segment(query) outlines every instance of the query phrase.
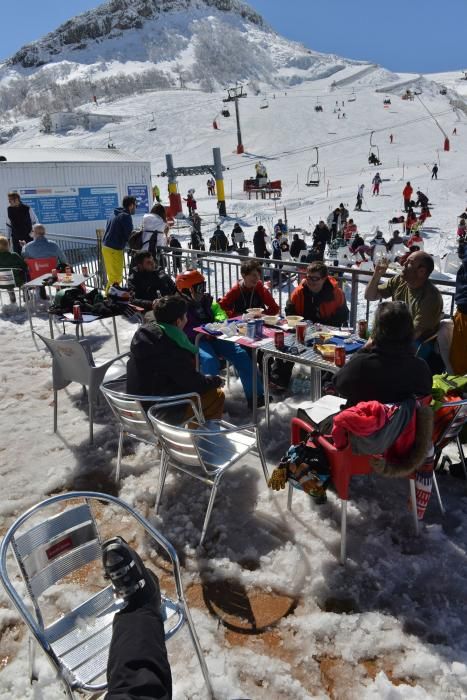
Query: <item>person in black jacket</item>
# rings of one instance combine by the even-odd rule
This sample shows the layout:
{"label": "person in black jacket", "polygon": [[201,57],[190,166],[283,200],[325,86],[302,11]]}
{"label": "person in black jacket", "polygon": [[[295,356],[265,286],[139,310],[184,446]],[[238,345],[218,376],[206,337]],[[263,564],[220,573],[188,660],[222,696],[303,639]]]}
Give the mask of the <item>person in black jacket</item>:
{"label": "person in black jacket", "polygon": [[254,253],[255,257],[260,258],[269,258],[270,254],[267,248],[266,243],[266,239],[267,235],[264,227],[260,225],[254,234],[253,239]]}
{"label": "person in black jacket", "polygon": [[383,403],[398,403],[414,396],[425,396],[431,394],[432,376],[427,363],[422,359],[415,356],[414,329],[413,320],[408,306],[402,302],[383,302],[378,306],[375,316],[372,337],[365,347],[358,351],[350,360],[334,377],[334,385],[339,395],[346,397],[349,406],[361,402],[374,400]]}
{"label": "person in black jacket", "polygon": [[187,304],[180,296],[171,296],[156,300],[153,305],[154,319],[138,329],[131,342],[129,359],[127,363],[127,392],[134,395],[151,396],[170,396],[194,392],[200,395],[205,419],[221,419],[223,411],[224,394],[221,388],[224,380],[219,376],[202,375],[195,367],[195,357],[197,350],[183,331],[187,321]]}
{"label": "person in black jacket", "polygon": [[290,253],[291,257],[295,259],[300,257],[301,253],[307,250],[306,242],[302,239],[299,238],[298,234],[294,234],[292,242],[290,248]]}
{"label": "person in black jacket", "polygon": [[162,268],[156,266],[153,256],[149,251],[140,251],[134,255],[131,269],[128,280],[128,285],[131,295],[131,300],[135,305],[143,308],[147,311],[151,310],[153,306],[153,302],[160,297],[176,294],[176,284]]}
{"label": "person in black jacket", "polygon": [[317,225],[314,230],[313,235],[313,245],[315,246],[319,244],[320,248],[324,251],[326,245],[330,242],[331,238],[331,234],[327,226],[322,219]]}
{"label": "person in black jacket", "polygon": [[37,218],[33,210],[21,201],[20,196],[17,192],[8,192],[8,204],[7,213],[8,217],[6,223],[8,234],[12,242],[13,251],[18,254],[21,254],[23,245],[33,240],[31,233],[33,224],[38,222]]}

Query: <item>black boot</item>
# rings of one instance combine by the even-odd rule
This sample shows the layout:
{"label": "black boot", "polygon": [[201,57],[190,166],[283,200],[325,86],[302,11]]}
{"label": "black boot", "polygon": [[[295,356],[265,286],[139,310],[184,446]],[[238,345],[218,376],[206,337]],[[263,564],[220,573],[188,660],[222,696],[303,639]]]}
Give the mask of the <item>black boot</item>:
{"label": "black boot", "polygon": [[102,546],[103,554],[103,564],[106,574],[106,578],[110,579],[116,596],[123,599],[127,602],[127,606],[132,608],[139,607],[149,602],[160,610],[161,602],[159,583],[156,575],[146,568],[137,552],[130,547],[123,538],[118,536],[105,541]]}

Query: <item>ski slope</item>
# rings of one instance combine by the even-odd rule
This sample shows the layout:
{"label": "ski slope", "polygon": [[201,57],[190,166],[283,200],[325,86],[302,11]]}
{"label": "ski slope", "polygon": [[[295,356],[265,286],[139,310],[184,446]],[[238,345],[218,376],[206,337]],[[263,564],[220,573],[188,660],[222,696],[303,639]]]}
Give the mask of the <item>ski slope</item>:
{"label": "ski slope", "polygon": [[[328,504],[319,508],[297,493],[292,516],[287,512],[285,494],[268,494],[256,462],[250,461],[221,487],[210,530],[217,533],[202,553],[195,548],[207,499],[204,489],[169,476],[160,521],[153,514],[159,464],[147,446],[128,444],[124,457],[119,495],[157,523],[182,554],[184,582],[218,699],[289,700],[334,697],[340,700],[384,700],[459,699],[467,696],[467,614],[465,572],[467,501],[462,484],[446,476],[439,484],[449,513],[443,520],[432,499],[420,541],[413,541],[405,480],[358,481],[349,508],[349,563],[345,570],[338,565],[339,504],[331,493]],[[50,135],[39,134],[39,120],[23,120],[8,146],[105,147],[109,137],[118,148],[151,160],[155,180],[165,193],[165,179],[155,176],[165,168],[164,154],[172,153],[176,166],[211,162],[213,146],[220,146],[224,161],[228,211],[237,215],[223,225],[228,235],[236,217],[251,238],[259,220],[270,230],[285,205],[290,225],[310,230],[342,201],[352,209],[358,184],[366,184],[365,211],[353,215],[361,233],[370,234],[376,226],[387,233],[387,221],[401,210],[403,186],[408,179],[432,199],[434,206],[425,235],[426,250],[440,256],[454,248],[457,216],[465,207],[465,166],[467,151],[467,123],[430,82],[421,99],[449,135],[456,126],[449,154],[442,151],[444,137],[419,101],[407,102],[392,94],[390,110],[383,107],[384,94],[375,92],[375,86],[389,83],[383,69],[362,75],[362,65],[345,68],[345,87],[332,89],[338,74],[283,90],[265,89],[270,107],[260,110],[262,96],[249,95],[240,105],[245,155],[237,156],[235,118],[219,118],[221,129],[214,132],[211,121],[220,111],[224,94],[189,91],[154,92],[98,105],[97,112],[122,115],[125,121],[91,133],[80,131]],[[86,408],[75,385],[60,394],[59,434],[52,433],[52,393],[49,355],[33,343],[25,317],[5,306],[0,316],[1,362],[1,422],[0,467],[4,490],[0,513],[1,533],[18,513],[46,495],[76,488],[115,490],[112,478],[117,446],[117,432],[108,411],[102,405],[97,413],[95,447],[87,444]],[[0,697],[55,700],[63,697],[43,657],[39,656],[40,684],[31,689],[27,676],[27,636],[4,594],[0,590]],[[186,634],[169,645],[176,699],[203,699],[203,684]],[[271,469],[287,447],[289,421],[305,393],[274,403],[271,430],[263,436]],[[269,178],[283,180],[282,202],[246,200],[241,182],[254,174],[254,164],[260,159],[267,165]],[[201,215],[216,212],[215,200],[206,197],[206,176],[179,179],[181,194],[194,186]],[[99,360],[115,353],[109,321],[89,333]],[[239,381],[234,379],[226,401],[227,414],[237,424],[247,420]],[[71,581],[52,588],[47,601],[58,610],[78,594]],[[233,615],[223,599],[211,593],[214,585],[245,602],[245,620]],[[312,189],[304,186],[314,147],[319,146],[320,187]],[[383,166],[368,167],[370,132],[374,130]],[[135,327],[119,319],[120,345],[127,350]],[[370,183],[377,169],[383,178],[380,198],[371,198]],[[440,159],[439,181],[430,181],[431,166]],[[147,131],[152,112],[156,115],[157,132]],[[333,112],[337,101],[347,118],[339,120]],[[48,333],[44,316],[37,321],[37,331]],[[205,602],[211,594],[214,613],[208,613]],[[252,635],[251,617],[263,631]],[[324,113],[314,113],[317,102],[323,105]]]}

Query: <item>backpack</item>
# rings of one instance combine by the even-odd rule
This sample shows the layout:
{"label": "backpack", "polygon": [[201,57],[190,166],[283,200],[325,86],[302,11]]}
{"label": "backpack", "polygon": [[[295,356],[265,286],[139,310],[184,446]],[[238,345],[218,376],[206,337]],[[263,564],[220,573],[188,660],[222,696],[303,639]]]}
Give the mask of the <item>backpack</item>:
{"label": "backpack", "polygon": [[137,251],[141,250],[143,243],[142,241],[143,237],[143,229],[133,230],[129,238],[128,243],[130,250]]}

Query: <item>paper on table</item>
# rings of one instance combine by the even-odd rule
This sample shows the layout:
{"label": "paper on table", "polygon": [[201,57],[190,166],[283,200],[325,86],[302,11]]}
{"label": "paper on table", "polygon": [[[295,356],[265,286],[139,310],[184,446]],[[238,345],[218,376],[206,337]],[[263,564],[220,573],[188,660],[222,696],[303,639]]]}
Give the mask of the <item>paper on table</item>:
{"label": "paper on table", "polygon": [[[94,321],[99,319],[101,317],[91,314],[86,314],[86,313],[82,315],[82,322],[86,323]],[[67,312],[69,313],[64,313],[63,316],[66,320],[73,321],[75,320],[73,314],[74,313]]]}

